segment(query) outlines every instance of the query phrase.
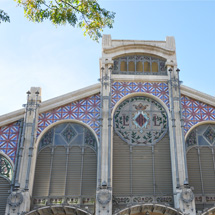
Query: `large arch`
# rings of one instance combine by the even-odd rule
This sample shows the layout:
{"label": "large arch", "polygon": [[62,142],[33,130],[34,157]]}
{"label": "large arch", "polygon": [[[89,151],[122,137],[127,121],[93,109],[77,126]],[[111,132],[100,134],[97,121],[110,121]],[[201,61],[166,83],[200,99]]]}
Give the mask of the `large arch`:
{"label": "large arch", "polygon": [[[170,115],[169,110],[165,103],[155,96],[147,93],[137,93],[132,93],[124,97],[117,102],[113,109],[112,114],[113,121],[112,142],[113,155],[112,159],[113,177],[113,204],[114,202],[113,209],[115,212],[117,209],[124,208],[126,204],[130,204],[152,202],[166,203],[172,205],[173,205],[173,193],[171,163],[171,155],[169,133],[168,125],[162,128],[164,131],[166,127],[166,133],[158,137],[152,139],[152,144],[144,143],[132,144],[132,141],[128,142],[126,141],[126,137],[123,138],[116,130],[117,125],[113,122],[117,120],[114,118],[120,116],[118,108],[121,110],[123,104],[127,105],[130,102],[137,97],[136,106],[132,102],[129,106],[129,111],[128,115],[131,119],[135,113],[137,104],[142,103],[143,107],[146,103],[145,98],[149,102],[150,109],[144,109],[142,113],[144,116],[144,112],[150,114],[150,123],[153,124],[152,118],[153,114],[150,112],[152,106],[154,113],[159,114],[152,104],[157,104],[161,108],[161,112],[166,114],[166,120],[169,125],[169,120]],[[162,175],[164,176],[160,181],[158,175]],[[130,129],[133,122],[128,122]],[[134,105],[135,109],[130,110]],[[149,181],[150,186],[146,185]],[[128,132],[132,133],[132,130]],[[126,110],[128,110],[127,106]]]}
{"label": "large arch", "polygon": [[187,164],[188,168],[189,184],[194,188],[195,200],[197,210],[203,211],[207,209],[212,207],[215,203],[215,154],[214,156],[215,150],[215,121],[204,121],[198,123],[191,128],[187,134],[185,138],[186,148]]}
{"label": "large arch", "polygon": [[113,117],[113,116],[117,107],[124,101],[129,98],[137,96],[143,96],[148,97],[153,99],[162,105],[166,112],[167,112],[168,116],[169,119],[170,117],[170,112],[166,104],[159,98],[151,94],[143,92],[135,92],[131,93],[123,97],[118,101],[117,102],[114,107],[112,111],[112,119]]}
{"label": "large arch", "polygon": [[184,214],[180,211],[168,206],[160,204],[138,204],[140,205],[136,205],[128,207],[127,207],[121,210],[116,212],[114,215],[146,215],[154,215],[158,214],[167,215],[182,215]]}
{"label": "large arch", "polygon": [[90,212],[77,207],[69,206],[58,205],[56,206],[48,206],[39,208],[35,210],[33,210],[27,213],[26,215],[62,215],[69,215],[73,214],[80,215],[93,215]]}
{"label": "large arch", "polygon": [[215,206],[212,207],[202,213],[201,215],[214,215],[215,213]]}
{"label": "large arch", "polygon": [[55,206],[59,204],[67,204],[71,206],[78,205],[83,208],[88,207],[91,212],[94,208],[97,177],[98,153],[98,138],[93,130],[83,123],[76,120],[61,120],[51,125],[44,130],[38,138],[36,146],[37,148],[37,161],[35,167],[35,172],[32,199],[32,208],[39,208],[47,205],[51,205]]}

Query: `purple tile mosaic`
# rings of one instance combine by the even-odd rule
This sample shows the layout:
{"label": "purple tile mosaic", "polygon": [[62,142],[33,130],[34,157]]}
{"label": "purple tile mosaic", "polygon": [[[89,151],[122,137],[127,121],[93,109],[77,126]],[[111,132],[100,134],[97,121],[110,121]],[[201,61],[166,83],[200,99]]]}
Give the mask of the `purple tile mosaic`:
{"label": "purple tile mosaic", "polygon": [[5,126],[4,126],[0,128],[0,151],[4,153],[10,157],[13,162],[15,162],[15,159],[17,147],[18,142],[19,134],[20,125],[19,122],[16,122],[9,125]]}
{"label": "purple tile mosaic", "polygon": [[168,84],[166,83],[161,83],[153,82],[155,83],[143,82],[114,82],[112,85],[112,104],[113,106],[123,97],[129,94],[136,92],[142,92],[151,94],[161,99],[168,107],[169,109],[169,97]]}
{"label": "purple tile mosaic", "polygon": [[88,125],[95,131],[98,136],[100,135],[99,125],[100,111],[100,94],[96,94],[96,95],[91,96],[71,103],[66,105],[41,114],[39,116],[37,135],[38,135],[48,126],[55,122],[60,121],[58,120],[73,119],[78,120]]}
{"label": "purple tile mosaic", "polygon": [[184,119],[184,129],[186,134],[191,127],[199,122],[204,121],[211,120],[215,120],[215,107],[213,107],[204,103],[201,102],[182,95],[181,100],[182,108],[182,112]]}

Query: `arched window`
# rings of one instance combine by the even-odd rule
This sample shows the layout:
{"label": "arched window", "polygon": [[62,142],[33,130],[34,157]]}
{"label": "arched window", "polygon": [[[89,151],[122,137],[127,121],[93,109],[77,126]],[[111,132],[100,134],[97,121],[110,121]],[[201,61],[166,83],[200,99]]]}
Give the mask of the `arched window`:
{"label": "arched window", "polygon": [[74,123],[64,123],[55,126],[44,135],[39,144],[39,151],[37,159],[35,174],[35,179],[33,193],[33,207],[43,206],[49,204],[53,205],[60,204],[79,205],[84,208],[87,206],[91,212],[94,210],[94,206],[96,190],[97,157],[97,142],[92,132],[87,128],[80,124]]}
{"label": "arched window", "polygon": [[171,169],[170,148],[168,131],[167,114],[164,108],[159,103],[152,99],[144,96],[140,96],[127,99],[118,106],[114,114],[113,156],[113,190],[114,202],[118,202],[119,205],[115,204],[113,207],[117,208],[121,204],[122,208],[128,201],[130,204],[143,203],[145,198],[147,198],[149,202],[157,201],[158,202],[162,199],[168,199],[168,204],[173,204],[172,178],[171,173]]}
{"label": "arched window", "polygon": [[157,62],[152,62],[152,72],[158,72],[158,66]]}
{"label": "arched window", "polygon": [[136,71],[139,72],[143,72],[143,66],[142,62],[138,61],[136,65]]}
{"label": "arched window", "polygon": [[135,63],[132,61],[130,61],[129,64],[129,71],[134,72],[135,72]]}
{"label": "arched window", "polygon": [[150,72],[151,71],[150,67],[150,63],[146,61],[144,63],[144,72]]}
{"label": "arched window", "polygon": [[122,61],[120,65],[120,71],[124,72],[127,71],[127,62],[123,61]]}
{"label": "arched window", "polygon": [[189,181],[190,186],[194,187],[194,192],[196,200],[196,206],[197,210],[201,210],[212,207],[215,202],[215,154],[214,156],[215,150],[215,124],[207,124],[199,126],[192,130],[192,131],[188,136],[186,140],[187,156],[187,161]]}
{"label": "arched window", "polygon": [[5,214],[6,205],[7,203],[7,199],[9,195],[10,186],[13,172],[12,166],[11,164],[6,157],[1,154],[0,155],[0,214]]}

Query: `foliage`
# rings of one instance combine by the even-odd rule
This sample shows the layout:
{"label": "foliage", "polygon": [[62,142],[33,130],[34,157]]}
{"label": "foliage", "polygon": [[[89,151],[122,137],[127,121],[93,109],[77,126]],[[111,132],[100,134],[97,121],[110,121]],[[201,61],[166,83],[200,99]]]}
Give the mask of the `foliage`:
{"label": "foliage", "polygon": [[83,29],[85,37],[87,34],[94,40],[99,41],[97,40],[101,37],[101,33],[105,27],[113,28],[113,21],[115,16],[114,12],[107,11],[106,9],[100,7],[96,0],[15,0],[19,5],[24,7],[25,16],[31,21],[37,22],[41,22],[47,19],[49,19],[52,23],[56,25],[60,25],[68,23],[74,27],[79,27]]}
{"label": "foliage", "polygon": [[8,15],[7,16],[7,12],[6,14],[3,10],[0,9],[0,24],[3,20],[3,22],[10,22],[10,19]]}

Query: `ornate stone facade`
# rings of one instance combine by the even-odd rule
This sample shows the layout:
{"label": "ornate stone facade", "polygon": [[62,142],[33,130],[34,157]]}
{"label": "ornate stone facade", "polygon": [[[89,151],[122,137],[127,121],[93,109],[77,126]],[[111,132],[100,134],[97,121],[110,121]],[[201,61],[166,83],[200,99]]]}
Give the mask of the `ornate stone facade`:
{"label": "ornate stone facade", "polygon": [[24,109],[0,117],[0,212],[6,215],[24,214],[28,215],[49,214],[94,214],[98,215],[147,214],[188,214],[192,215],[199,214],[214,213],[215,193],[215,98],[182,85],[179,79],[179,72],[176,59],[175,42],[173,37],[167,37],[165,41],[146,41],[112,40],[110,35],[104,35],[102,43],[102,56],[100,60],[100,83],[79,90],[41,103],[41,88],[33,88],[28,92],[27,103]]}

